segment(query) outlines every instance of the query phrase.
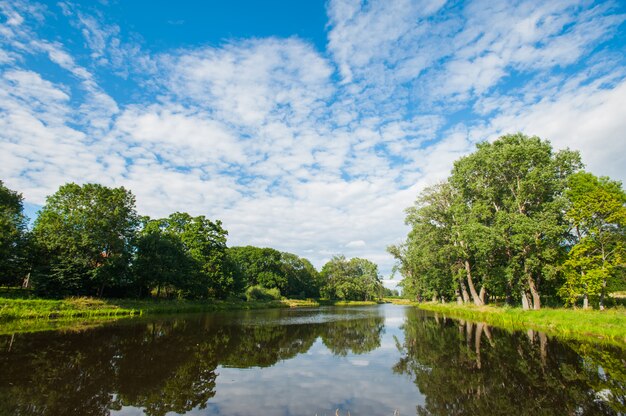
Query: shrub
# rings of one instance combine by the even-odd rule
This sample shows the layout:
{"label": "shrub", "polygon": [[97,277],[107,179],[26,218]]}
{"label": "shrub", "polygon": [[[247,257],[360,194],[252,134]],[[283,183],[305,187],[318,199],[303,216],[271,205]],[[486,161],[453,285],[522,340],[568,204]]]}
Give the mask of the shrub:
{"label": "shrub", "polygon": [[274,288],[268,289],[260,285],[256,285],[248,288],[245,293],[247,301],[264,300],[277,300],[281,298],[280,290],[278,288]]}

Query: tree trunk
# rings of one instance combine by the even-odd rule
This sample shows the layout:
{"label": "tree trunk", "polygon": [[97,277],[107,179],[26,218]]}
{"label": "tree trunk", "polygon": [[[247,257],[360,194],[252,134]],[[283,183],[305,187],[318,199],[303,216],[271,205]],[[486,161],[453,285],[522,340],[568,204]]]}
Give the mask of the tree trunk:
{"label": "tree trunk", "polygon": [[604,310],[605,309],[604,302],[605,294],[606,290],[606,286],[607,282],[605,277],[602,282],[602,287],[600,295],[599,304],[599,308],[600,310]]}
{"label": "tree trunk", "polygon": [[589,308],[589,304],[588,295],[586,291],[583,296],[583,309],[585,309],[585,310]]}
{"label": "tree trunk", "polygon": [[24,279],[22,284],[22,288],[25,289],[29,288],[30,286],[30,272],[29,272]]}
{"label": "tree trunk", "polygon": [[506,287],[505,290],[505,301],[507,305],[512,306],[513,304],[513,297],[512,295],[513,289],[510,281],[507,281]]}
{"label": "tree trunk", "polygon": [[482,306],[483,304],[476,290],[474,285],[473,280],[471,273],[471,268],[468,260],[464,260],[466,261],[464,263],[467,276],[467,280],[470,291],[474,304],[478,306]]}
{"label": "tree trunk", "polygon": [[459,289],[457,288],[455,291],[456,298],[457,300],[457,304],[459,305],[463,304],[463,300],[460,293]]}
{"label": "tree trunk", "polygon": [[470,301],[469,295],[464,281],[462,280],[464,279],[459,279],[460,286],[463,303],[469,303]]}
{"label": "tree trunk", "polygon": [[483,305],[484,303],[485,305],[485,301],[486,291],[484,287],[485,286],[481,287],[479,294],[479,297]]}
{"label": "tree trunk", "polygon": [[102,298],[104,289],[104,283],[102,283],[99,290],[98,297],[101,298]]}
{"label": "tree trunk", "polygon": [[541,308],[541,302],[538,290],[537,289],[534,279],[529,275],[527,276],[529,286],[533,301],[533,306],[532,304],[533,309],[538,310]]}
{"label": "tree trunk", "polygon": [[521,293],[521,297],[523,310],[529,310],[530,308],[530,306],[528,296],[526,290],[522,289]]}

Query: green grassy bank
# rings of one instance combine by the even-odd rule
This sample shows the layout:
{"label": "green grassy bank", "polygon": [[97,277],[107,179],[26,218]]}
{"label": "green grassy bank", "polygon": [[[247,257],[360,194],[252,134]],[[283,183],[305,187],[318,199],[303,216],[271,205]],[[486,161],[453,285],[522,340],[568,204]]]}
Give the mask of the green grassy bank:
{"label": "green grassy bank", "polygon": [[551,334],[568,338],[585,339],[594,338],[624,345],[626,344],[626,310],[622,308],[609,309],[604,311],[573,309],[557,309],[545,308],[537,311],[533,310],[525,311],[519,308],[488,306],[479,307],[472,305],[423,303],[416,305],[422,309],[437,312],[453,317],[482,321],[493,325],[516,330],[533,329]]}
{"label": "green grassy bank", "polygon": [[149,314],[210,311],[215,310],[248,309],[254,309],[284,307],[310,307],[319,306],[319,302],[308,300],[238,301],[240,300],[228,301],[215,300],[205,301],[171,300],[101,299],[79,297],[81,298],[69,298],[61,300],[0,298],[0,323],[16,320],[33,319],[52,319],[95,318],[99,317],[108,318]]}
{"label": "green grassy bank", "polygon": [[301,300],[289,299],[265,301],[213,300],[194,301],[188,300],[124,299],[98,299],[82,297],[78,298],[69,298],[61,300],[22,298],[6,298],[0,297],[0,325],[4,326],[9,322],[20,320],[70,320],[75,319],[82,320],[87,319],[91,320],[99,318],[107,319],[139,315],[154,314],[201,312],[206,311],[301,307],[336,306],[350,306],[373,305],[378,302],[315,300]]}

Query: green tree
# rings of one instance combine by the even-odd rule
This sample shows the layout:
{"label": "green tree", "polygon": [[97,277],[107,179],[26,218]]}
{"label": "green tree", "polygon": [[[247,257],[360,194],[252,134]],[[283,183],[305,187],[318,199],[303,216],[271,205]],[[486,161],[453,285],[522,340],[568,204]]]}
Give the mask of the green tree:
{"label": "green tree", "polygon": [[0,284],[13,286],[21,284],[26,274],[27,236],[26,224],[27,220],[23,212],[23,199],[22,195],[9,189],[0,180]]}
{"label": "green tree", "polygon": [[[564,195],[568,176],[582,167],[579,154],[568,150],[553,152],[550,142],[520,134],[502,136],[492,143],[486,142],[477,144],[477,151],[455,162],[450,181],[453,187],[457,189],[469,213],[470,221],[466,221],[470,230],[466,234],[476,239],[468,242],[475,247],[486,245],[486,252],[491,252],[495,242],[504,252],[506,265],[504,269],[508,287],[519,292],[524,307],[538,309],[542,306],[540,298],[542,282],[548,282],[556,276],[556,266],[564,252],[563,242],[567,237],[568,228],[562,214],[566,203]],[[476,225],[489,228],[496,233],[472,232]],[[492,241],[484,241],[483,236],[495,236],[499,236]]]}
{"label": "green tree", "polygon": [[184,280],[194,273],[195,262],[186,251],[181,239],[175,235],[167,232],[161,227],[163,223],[158,220],[151,220],[144,218],[144,225],[136,240],[136,251],[133,263],[133,272],[137,279],[136,283],[138,287],[140,296],[149,294],[152,289],[156,288],[158,297],[163,289],[169,289],[176,290],[183,285]]}
{"label": "green tree", "polygon": [[[175,280],[177,286],[189,297],[214,297],[223,298],[235,292],[237,286],[236,275],[232,269],[227,253],[226,241],[228,232],[222,227],[221,221],[211,221],[203,216],[193,217],[186,213],[177,212],[166,218],[152,221],[147,225],[148,232],[157,232],[163,234],[168,250],[178,250],[181,244],[187,258],[191,260],[192,265],[188,266],[186,260],[180,265],[181,269],[171,271],[171,278]],[[180,252],[172,253],[180,260]],[[189,269],[189,273],[184,272]]]}
{"label": "green tree", "polygon": [[541,293],[555,293],[558,286],[559,267],[566,254],[569,227],[565,219],[567,178],[582,167],[578,153],[567,150],[554,152],[549,142],[519,134],[504,136],[493,142],[479,143],[475,152],[456,161],[450,177],[446,182],[424,190],[413,207],[407,210],[406,223],[412,227],[405,243],[388,249],[398,261],[397,268],[403,276],[403,293],[420,299],[424,296],[445,299],[456,296],[458,302],[473,302],[478,305],[485,304],[489,291],[493,296],[505,297],[510,303],[515,295],[521,300],[524,308],[541,308]]}
{"label": "green tree", "polygon": [[474,288],[471,272],[470,259],[466,243],[459,234],[459,204],[455,204],[455,194],[449,183],[445,182],[423,190],[414,206],[407,209],[406,224],[412,227],[405,243],[398,246],[392,246],[387,249],[401,264],[396,268],[404,277],[401,283],[404,296],[421,301],[423,298],[444,299],[454,296],[461,297],[465,303],[470,300],[465,279],[466,275],[472,288]]}
{"label": "green tree", "polygon": [[266,288],[278,288],[282,294],[286,294],[287,283],[287,279],[282,270],[281,255],[279,251],[272,248],[263,248],[251,246],[245,246],[241,247],[233,247],[229,248],[229,255],[234,263],[236,263],[240,269],[244,279],[244,285],[246,288],[257,285],[260,285]]}
{"label": "green tree", "polygon": [[568,255],[567,261],[563,265],[566,281],[559,292],[569,303],[574,303],[582,294],[585,308],[588,308],[588,296],[599,296],[599,307],[603,310],[607,283],[615,279],[624,280],[623,270],[626,259],[626,194],[621,187],[621,183],[605,177],[599,178],[588,172],[579,172],[569,177],[568,197],[571,204],[566,215],[571,224],[576,241]]}
{"label": "green tree", "polygon": [[33,277],[35,287],[40,293],[52,295],[71,294],[85,294],[102,296],[106,288],[120,288],[131,284],[128,269],[131,251],[131,244],[137,228],[138,218],[135,209],[135,198],[130,191],[123,188],[110,188],[96,184],[79,185],[71,183],[61,186],[57,192],[48,198],[35,223],[33,233],[39,250],[36,271]]}
{"label": "green tree", "polygon": [[315,298],[319,297],[319,289],[320,281],[319,274],[310,261],[291,253],[281,252],[281,272],[286,276],[287,282],[287,286],[285,290],[284,295],[291,297],[308,298]]}
{"label": "green tree", "polygon": [[340,256],[335,256],[324,265],[320,274],[324,283],[321,292],[322,296],[332,299],[351,300],[365,300],[380,299],[382,296],[383,286],[378,272],[377,265],[367,259],[355,258],[348,260],[342,255]]}

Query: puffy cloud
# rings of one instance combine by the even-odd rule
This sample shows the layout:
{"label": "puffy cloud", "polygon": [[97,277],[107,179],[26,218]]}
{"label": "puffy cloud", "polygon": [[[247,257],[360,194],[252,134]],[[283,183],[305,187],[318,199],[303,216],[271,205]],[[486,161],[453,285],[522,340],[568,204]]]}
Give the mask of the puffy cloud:
{"label": "puffy cloud", "polygon": [[[596,4],[564,1],[500,3],[473,1],[461,4],[438,1],[367,2],[338,0],[329,1],[328,49],[322,52],[300,38],[264,38],[230,41],[220,46],[148,51],[101,11],[94,14],[66,2],[46,7],[29,2],[0,2],[0,127],[1,177],[12,187],[23,192],[28,203],[39,204],[67,180],[129,187],[137,196],[139,211],[156,217],[180,210],[222,219],[230,234],[229,243],[271,246],[310,258],[318,268],[334,254],[365,257],[377,262],[385,275],[389,275],[393,261],[384,248],[405,238],[404,212],[422,188],[446,177],[454,160],[472,150],[475,142],[518,130],[551,139],[556,147],[580,149],[590,170],[624,180],[626,175],[620,155],[625,153],[623,112],[626,88],[622,54],[600,44],[618,34],[624,18],[611,3]],[[84,37],[82,48],[40,35],[41,26],[55,22]],[[109,89],[117,75],[130,90],[124,95]],[[33,61],[46,61],[48,65],[34,65]]]}

